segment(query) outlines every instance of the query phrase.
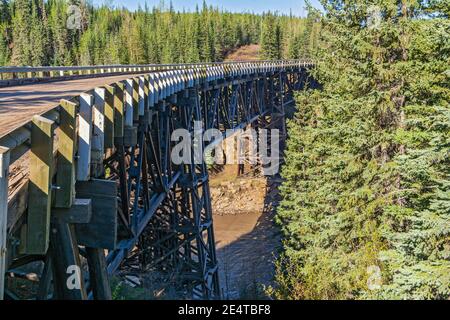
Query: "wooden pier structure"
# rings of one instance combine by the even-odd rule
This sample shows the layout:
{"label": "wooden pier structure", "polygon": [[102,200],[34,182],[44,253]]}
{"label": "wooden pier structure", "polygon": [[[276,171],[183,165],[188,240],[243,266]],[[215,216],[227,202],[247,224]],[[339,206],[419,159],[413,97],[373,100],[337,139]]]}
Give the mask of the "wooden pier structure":
{"label": "wooden pier structure", "polygon": [[199,64],[128,66],[9,68],[0,68],[0,298],[14,299],[16,295],[7,285],[8,274],[19,274],[22,267],[41,261],[45,267],[38,275],[39,287],[34,298],[39,300],[52,299],[77,300],[92,299],[107,300],[112,298],[109,278],[127,257],[137,251],[142,269],[157,267],[174,273],[193,299],[220,299],[220,291],[207,166],[204,162],[175,164],[170,159],[175,142],[170,138],[176,129],[186,129],[194,136],[195,122],[202,122],[204,130],[215,128],[224,134],[227,129],[237,129],[252,125],[259,128],[283,128],[286,103],[292,103],[294,91],[303,89],[309,80],[309,71],[314,65],[309,61],[288,60]]}

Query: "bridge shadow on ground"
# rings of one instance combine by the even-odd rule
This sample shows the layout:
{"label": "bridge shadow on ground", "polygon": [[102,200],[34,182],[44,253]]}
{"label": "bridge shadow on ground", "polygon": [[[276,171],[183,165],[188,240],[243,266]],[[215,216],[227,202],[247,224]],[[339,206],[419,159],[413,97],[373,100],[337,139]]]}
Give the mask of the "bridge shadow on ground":
{"label": "bridge shadow on ground", "polygon": [[[224,216],[215,215],[214,219],[216,235],[217,255],[219,263],[220,283],[223,299],[235,300],[240,299],[268,299],[265,287],[272,285],[275,271],[274,260],[281,247],[281,235],[279,229],[274,223],[275,210],[280,200],[278,189],[282,179],[278,176],[267,179],[264,201],[262,212],[222,215]],[[236,238],[229,242],[222,240],[229,238],[231,234],[235,234]]]}

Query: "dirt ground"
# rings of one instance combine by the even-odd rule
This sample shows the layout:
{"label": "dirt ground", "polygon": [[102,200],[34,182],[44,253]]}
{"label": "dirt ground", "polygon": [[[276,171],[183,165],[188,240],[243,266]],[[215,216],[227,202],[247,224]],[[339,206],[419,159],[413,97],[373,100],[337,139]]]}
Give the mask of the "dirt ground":
{"label": "dirt ground", "polygon": [[263,299],[267,298],[264,288],[272,284],[274,272],[274,259],[280,245],[280,234],[274,223],[274,207],[279,198],[276,190],[277,182],[272,179],[261,177],[245,176],[240,178],[236,178],[237,168],[233,166],[226,166],[224,171],[211,177],[211,192],[213,203],[215,237],[220,271],[220,280],[223,299]]}
{"label": "dirt ground", "polygon": [[227,56],[225,60],[226,61],[250,61],[259,60],[260,49],[260,45],[253,44],[251,45],[243,46],[233,51],[229,54]]}

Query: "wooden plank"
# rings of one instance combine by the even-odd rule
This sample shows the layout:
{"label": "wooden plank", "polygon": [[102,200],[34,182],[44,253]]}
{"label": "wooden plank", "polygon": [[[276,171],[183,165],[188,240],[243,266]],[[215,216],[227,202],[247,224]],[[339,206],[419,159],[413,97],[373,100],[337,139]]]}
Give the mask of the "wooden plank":
{"label": "wooden plank", "polygon": [[168,80],[168,94],[169,96],[173,94],[174,92],[175,81],[174,80],[173,71],[169,71],[167,72]]}
{"label": "wooden plank", "polygon": [[186,80],[184,74],[185,73],[181,70],[179,70],[180,87],[180,91],[184,90],[186,86]]}
{"label": "wooden plank", "polygon": [[108,149],[112,149],[114,146],[114,133],[115,129],[114,125],[115,109],[114,105],[115,99],[115,87],[107,85],[105,88],[106,89],[105,96],[105,108],[104,113],[105,117],[104,140],[104,146],[105,150]]}
{"label": "wooden plank", "polygon": [[76,112],[77,104],[65,100],[61,100],[60,125],[58,131],[58,147],[57,160],[56,183],[58,187],[55,193],[55,202],[54,206],[57,208],[71,208],[75,194],[75,163],[76,133]]}
{"label": "wooden plank", "polygon": [[5,279],[6,264],[7,244],[7,223],[8,201],[8,181],[9,173],[10,157],[10,153],[9,149],[0,146],[0,300],[3,300],[4,295]]}
{"label": "wooden plank", "polygon": [[154,89],[153,93],[154,95],[153,102],[154,100],[153,105],[154,107],[158,102],[160,98],[160,88],[159,77],[158,73],[154,73],[156,74],[152,74],[153,78],[153,85]]}
{"label": "wooden plank", "polygon": [[30,172],[30,178],[28,197],[28,203],[33,204],[28,207],[26,254],[46,254],[49,243],[50,226],[51,200],[52,193],[51,189],[53,170],[53,148],[54,122],[40,116],[35,116],[32,121],[31,132]]}
{"label": "wooden plank", "polygon": [[123,83],[119,82],[114,85],[115,90],[114,101],[114,110],[115,108],[114,117],[114,137],[117,138],[123,138],[124,134],[124,87],[125,87]]}
{"label": "wooden plank", "polygon": [[146,103],[145,98],[145,80],[144,76],[140,76],[139,79],[139,83],[138,94],[139,92],[138,101],[138,108],[139,116],[144,116]]}
{"label": "wooden plank", "polygon": [[93,131],[91,151],[91,172],[94,177],[98,177],[102,175],[104,171],[104,166],[103,164],[105,151],[104,146],[104,126],[105,94],[106,89],[102,88],[96,88],[94,91],[94,97],[93,120]]}
{"label": "wooden plank", "polygon": [[117,185],[115,181],[98,180],[94,179],[87,182],[77,182],[76,189],[78,197],[92,200],[92,217],[90,223],[86,224],[76,224],[75,226],[77,237],[79,244],[92,248],[115,249],[117,237]]}
{"label": "wooden plank", "polygon": [[112,300],[112,296],[108,273],[107,270],[107,265],[105,255],[103,249],[86,247],[86,253],[88,264],[90,279],[90,283],[92,284],[93,294],[94,300]]}
{"label": "wooden plank", "polygon": [[52,263],[50,254],[48,252],[45,259],[44,263],[44,267],[41,276],[39,280],[39,286],[37,292],[37,298],[36,298],[38,301],[47,300],[49,296],[52,284]]}
{"label": "wooden plank", "polygon": [[143,77],[144,85],[144,110],[145,108],[143,120],[144,118],[144,121],[140,124],[146,127],[152,122],[151,119],[151,113],[150,108],[149,97],[150,87],[149,89],[150,83],[150,78],[147,74]]}
{"label": "wooden plank", "polygon": [[59,209],[54,208],[52,211],[52,217],[62,222],[73,224],[77,224],[88,223],[91,221],[92,215],[92,201],[89,199],[75,199],[71,208],[67,208]]}
{"label": "wooden plank", "polygon": [[137,145],[137,127],[126,127],[124,131],[123,144],[128,147]]}
{"label": "wooden plank", "polygon": [[79,124],[79,131],[78,150],[77,173],[77,181],[88,181],[90,178],[91,149],[92,139],[92,114],[93,96],[89,94],[81,94],[80,97]]}
{"label": "wooden plank", "polygon": [[181,81],[180,70],[174,70],[175,87],[175,92],[173,93],[178,93],[181,89]]}
{"label": "wooden plank", "polygon": [[56,299],[61,300],[87,300],[87,296],[80,258],[79,250],[74,231],[72,226],[67,223],[59,221],[52,221],[51,244],[51,257],[54,285],[55,287]]}
{"label": "wooden plank", "polygon": [[140,113],[139,110],[139,78],[135,78],[133,82],[133,97],[132,102],[133,100],[133,120],[134,122],[138,122]]}
{"label": "wooden plank", "polygon": [[168,95],[168,85],[167,72],[162,72],[161,75],[161,79],[160,77],[161,82],[161,86],[162,90],[161,89],[162,95],[162,99],[165,99]]}
{"label": "wooden plank", "polygon": [[177,93],[180,89],[180,83],[179,70],[175,70],[173,71],[174,83],[174,93]]}
{"label": "wooden plank", "polygon": [[132,127],[133,125],[133,94],[134,80],[132,79],[128,79],[126,80],[125,101],[125,126],[128,127]]}
{"label": "wooden plank", "polygon": [[144,107],[145,109],[147,115],[150,107],[149,99],[150,85],[150,78],[147,74],[147,76],[144,76]]}
{"label": "wooden plank", "polygon": [[168,71],[167,74],[168,91],[168,96],[171,96],[173,94],[174,90],[174,84],[173,73],[172,71]]}
{"label": "wooden plank", "polygon": [[161,72],[157,72],[159,73],[156,73],[157,80],[158,94],[158,102],[163,100],[164,98],[164,88],[163,73]]}
{"label": "wooden plank", "polygon": [[155,103],[155,84],[154,75],[152,74],[150,74],[148,78],[149,83],[148,84],[149,91],[148,98],[148,105],[150,108],[154,107]]}

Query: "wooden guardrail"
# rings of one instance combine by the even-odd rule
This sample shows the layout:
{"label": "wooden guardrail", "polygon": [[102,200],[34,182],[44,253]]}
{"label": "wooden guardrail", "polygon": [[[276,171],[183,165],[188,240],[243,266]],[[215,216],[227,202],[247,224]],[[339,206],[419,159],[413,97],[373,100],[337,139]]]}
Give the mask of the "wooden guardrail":
{"label": "wooden guardrail", "polygon": [[[105,157],[115,152],[114,143],[115,139],[123,139],[126,145],[132,145],[136,138],[136,131],[133,120],[145,114],[144,108],[154,108],[156,104],[187,88],[208,86],[228,77],[245,80],[248,76],[309,67],[313,65],[312,61],[300,60],[288,61],[265,61],[178,65],[69,67],[0,68],[2,79],[8,74],[13,78],[24,76],[35,76],[39,79],[53,78],[69,71],[69,76],[81,73],[85,74],[136,73],[140,74],[126,80],[96,88],[70,100],[62,100],[58,106],[42,115],[37,115],[27,124],[0,138],[0,300],[4,283],[4,273],[7,263],[7,235],[16,234],[20,235],[14,254],[24,254],[41,255],[48,251],[50,232],[50,215],[57,210],[66,210],[91,205],[75,203],[75,181],[87,181],[100,175]],[[17,164],[22,164],[22,181],[13,193],[9,192],[10,169]],[[23,157],[27,157],[29,165],[23,166]]]}
{"label": "wooden guardrail", "polygon": [[[87,66],[63,66],[31,67],[27,66],[19,67],[0,67],[0,87],[24,84],[43,81],[56,81],[74,79],[86,77],[101,77],[111,75],[130,74],[174,70],[183,70],[195,68],[206,69],[215,67],[219,67],[227,69],[232,66],[255,64],[259,65],[291,63],[292,61],[287,60],[279,61],[262,61],[251,62],[240,61],[226,62],[206,63],[184,64],[159,64],[137,65],[109,65]],[[296,62],[306,64],[312,64],[312,60],[302,60]]]}

